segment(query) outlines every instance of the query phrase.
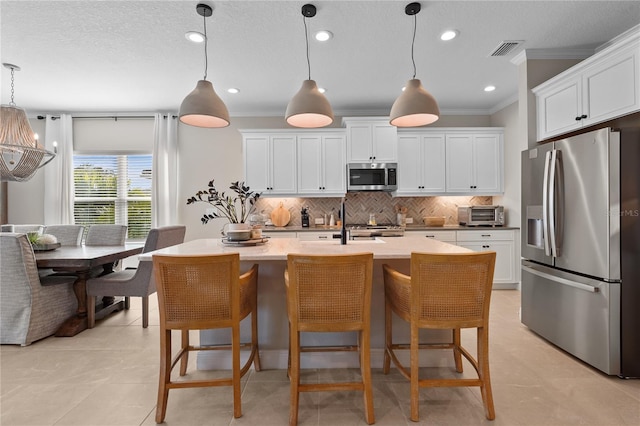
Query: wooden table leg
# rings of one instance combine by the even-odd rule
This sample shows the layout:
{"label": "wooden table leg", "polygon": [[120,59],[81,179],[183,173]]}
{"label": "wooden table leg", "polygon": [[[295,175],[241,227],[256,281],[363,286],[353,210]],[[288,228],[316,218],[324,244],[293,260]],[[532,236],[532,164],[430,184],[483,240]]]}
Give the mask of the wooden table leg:
{"label": "wooden table leg", "polygon": [[78,271],[76,273],[78,277],[73,285],[74,292],[77,299],[78,305],[75,315],[66,320],[56,332],[55,336],[60,337],[72,337],[88,328],[87,313],[87,306],[86,302],[87,298],[86,287],[86,282],[90,275],[90,270]]}

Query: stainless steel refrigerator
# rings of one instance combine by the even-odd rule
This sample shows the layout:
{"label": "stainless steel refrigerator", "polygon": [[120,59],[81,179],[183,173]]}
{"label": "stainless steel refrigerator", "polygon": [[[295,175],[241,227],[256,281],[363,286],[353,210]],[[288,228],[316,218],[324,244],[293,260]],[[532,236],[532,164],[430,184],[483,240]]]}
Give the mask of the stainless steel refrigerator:
{"label": "stainless steel refrigerator", "polygon": [[604,128],[544,144],[522,153],[522,258],[521,322],[539,335],[585,362],[608,374],[626,377],[640,377],[640,133],[637,129],[615,130]]}

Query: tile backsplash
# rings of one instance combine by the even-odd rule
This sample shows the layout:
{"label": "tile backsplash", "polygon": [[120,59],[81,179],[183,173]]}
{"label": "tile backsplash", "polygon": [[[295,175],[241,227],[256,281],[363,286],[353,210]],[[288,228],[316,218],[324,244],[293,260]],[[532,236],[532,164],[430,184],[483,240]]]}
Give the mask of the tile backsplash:
{"label": "tile backsplash", "polygon": [[[403,207],[407,209],[406,218],[413,218],[413,224],[422,224],[424,216],[445,216],[445,225],[457,225],[457,206],[476,205],[491,205],[493,201],[492,196],[449,196],[427,197],[406,197],[394,198],[387,192],[356,192],[346,194],[346,208],[347,224],[363,224],[367,223],[370,213],[375,213],[377,224],[396,224],[396,212],[398,208]],[[301,226],[301,207],[309,207],[310,224],[314,227],[314,219],[329,215],[334,212],[336,220],[340,209],[341,198],[260,198],[256,204],[256,212],[263,214],[268,218],[271,212],[282,202],[284,207],[291,213],[291,219],[288,226]]]}

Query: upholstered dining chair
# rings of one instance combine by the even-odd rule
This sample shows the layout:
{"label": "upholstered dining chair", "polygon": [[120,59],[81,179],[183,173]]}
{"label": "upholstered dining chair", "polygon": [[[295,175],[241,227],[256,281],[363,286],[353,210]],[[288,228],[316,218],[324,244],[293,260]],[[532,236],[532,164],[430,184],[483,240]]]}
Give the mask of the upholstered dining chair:
{"label": "upholstered dining chair", "polygon": [[25,347],[35,341],[52,335],[67,319],[75,314],[77,303],[73,288],[76,276],[39,277],[35,256],[32,247],[25,234],[2,232],[0,236],[0,344],[19,344]]}
{"label": "upholstered dining chair", "polygon": [[59,243],[63,246],[80,246],[84,232],[84,226],[80,225],[62,224],[64,225],[48,225],[44,227],[43,233],[52,235],[56,237],[58,243]]}
{"label": "upholstered dining chair", "polygon": [[[391,360],[402,375],[410,381],[411,421],[419,421],[419,387],[479,386],[487,420],[493,420],[495,416],[489,368],[488,333],[489,310],[496,252],[482,252],[446,254],[411,253],[411,255],[411,276],[402,274],[387,265],[383,265],[385,296],[385,350],[382,373],[388,374]],[[462,355],[468,360],[476,371],[478,378],[419,378],[419,349],[453,349],[456,373],[463,373]],[[452,330],[452,344],[420,344],[418,332],[422,328]],[[393,344],[392,327],[393,313],[410,324],[410,344]],[[461,328],[477,328],[477,359],[472,356],[461,344]],[[395,352],[401,349],[410,349],[410,370],[402,365]]]}
{"label": "upholstered dining chair", "polygon": [[[95,325],[95,305],[97,296],[125,296],[125,310],[130,308],[130,297],[142,297],[142,328],[148,328],[149,306],[149,296],[157,291],[153,274],[153,267],[151,262],[142,262],[137,269],[126,269],[87,280],[86,290],[87,294],[88,318],[88,327],[92,329]],[[186,226],[178,225],[150,229],[142,252],[149,252],[182,243],[186,232]]]}
{"label": "upholstered dining chair", "polygon": [[[288,373],[290,381],[290,426],[297,425],[298,417],[299,392],[314,391],[358,390],[363,392],[366,423],[371,424],[375,423],[370,364],[370,320],[373,262],[373,253],[360,253],[345,255],[314,255],[288,254],[285,278],[289,324],[289,364]],[[357,351],[359,354],[361,381],[324,383],[300,383],[300,353],[321,352],[338,351]],[[357,345],[326,347],[301,346],[300,332],[357,332]]]}
{"label": "upholstered dining chair", "polygon": [[[157,423],[163,422],[166,414],[169,390],[178,388],[212,386],[232,386],[233,410],[235,419],[242,416],[240,379],[249,369],[253,362],[256,371],[260,371],[258,340],[257,307],[257,289],[258,265],[254,265],[249,271],[240,276],[239,253],[191,256],[171,256],[153,255],[154,272],[158,290],[158,302],[160,314],[160,369],[156,418]],[[232,368],[231,376],[206,380],[171,381],[171,371],[180,360],[180,376],[185,376],[187,371],[189,351],[215,350],[231,349]],[[193,346],[189,344],[189,330],[217,329],[220,328],[231,328],[231,344],[222,346]],[[251,313],[251,342],[243,345],[240,341],[240,321],[248,316]],[[171,339],[172,330],[181,330],[181,347],[175,358],[171,359],[172,348]],[[247,360],[241,367],[240,358],[240,348],[251,350]]]}
{"label": "upholstered dining chair", "polygon": [[89,226],[87,230],[87,234],[85,238],[85,245],[92,246],[103,245],[107,246],[122,245],[126,242],[127,225],[105,224],[95,224]]}
{"label": "upholstered dining chair", "polygon": [[43,225],[35,224],[16,225],[12,224],[5,224],[0,226],[0,232],[24,233],[35,232],[42,233]]}

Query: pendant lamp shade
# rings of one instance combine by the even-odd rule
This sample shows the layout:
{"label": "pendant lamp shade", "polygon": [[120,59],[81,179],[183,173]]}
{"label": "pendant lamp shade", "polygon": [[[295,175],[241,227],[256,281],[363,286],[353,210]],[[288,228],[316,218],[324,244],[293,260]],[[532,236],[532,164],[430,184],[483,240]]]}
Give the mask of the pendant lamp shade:
{"label": "pendant lamp shade", "polygon": [[332,123],[334,118],[331,106],[326,98],[318,89],[316,82],[313,80],[304,80],[300,89],[288,104],[285,115],[287,123],[293,126],[303,128],[315,128],[327,126]]}
{"label": "pendant lamp shade", "polygon": [[199,80],[194,90],[185,97],[180,107],[179,114],[180,121],[186,124],[198,127],[213,128],[227,127],[230,123],[229,113],[225,104],[216,93],[211,82],[204,80]]}
{"label": "pendant lamp shade", "polygon": [[435,99],[429,92],[424,89],[419,79],[412,79],[408,81],[403,92],[396,100],[391,108],[390,117],[390,124],[399,127],[412,127],[428,125],[438,120],[440,115],[439,108]]}
{"label": "pendant lamp shade", "polygon": [[24,109],[15,106],[13,89],[14,71],[21,69],[17,66],[12,64],[2,64],[7,68],[11,69],[11,101],[9,105],[1,105],[0,110],[0,181],[15,181],[20,182],[29,180],[39,168],[45,165],[55,157],[55,153],[49,151],[39,144],[36,136],[31,128]]}

